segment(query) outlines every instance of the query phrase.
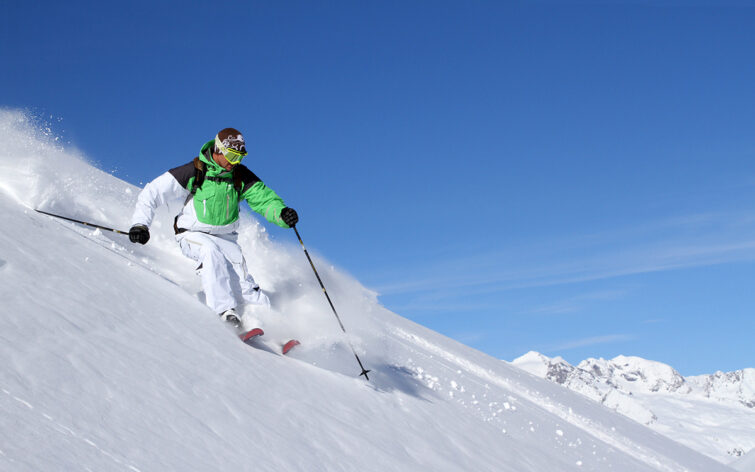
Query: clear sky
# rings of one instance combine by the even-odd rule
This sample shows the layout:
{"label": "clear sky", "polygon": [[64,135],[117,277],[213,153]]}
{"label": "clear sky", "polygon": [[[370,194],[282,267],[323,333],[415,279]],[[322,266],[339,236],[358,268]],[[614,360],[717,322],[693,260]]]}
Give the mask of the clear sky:
{"label": "clear sky", "polygon": [[[604,2],[360,1],[290,2],[4,2],[0,19],[0,107],[29,109],[103,169],[138,186],[193,157],[218,130],[231,125],[245,133],[251,156],[244,162],[301,214],[299,228],[306,244],[377,292],[388,309],[507,361],[533,349],[575,362],[587,357],[637,355],[671,364],[686,375],[755,366],[755,2],[731,1]],[[294,242],[294,234],[274,227],[269,230],[276,240]]]}

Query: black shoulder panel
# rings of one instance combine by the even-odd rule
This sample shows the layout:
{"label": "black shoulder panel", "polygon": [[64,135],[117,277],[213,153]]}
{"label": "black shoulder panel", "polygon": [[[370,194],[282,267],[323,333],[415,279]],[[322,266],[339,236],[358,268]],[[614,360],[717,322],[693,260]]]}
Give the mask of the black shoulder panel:
{"label": "black shoulder panel", "polygon": [[238,164],[234,169],[234,180],[240,180],[243,184],[241,192],[242,194],[246,191],[253,185],[261,180],[260,178],[245,166]]}
{"label": "black shoulder panel", "polygon": [[195,177],[195,167],[193,161],[191,161],[188,163],[180,166],[169,170],[170,174],[176,179],[183,188],[188,188],[189,182],[191,178]]}

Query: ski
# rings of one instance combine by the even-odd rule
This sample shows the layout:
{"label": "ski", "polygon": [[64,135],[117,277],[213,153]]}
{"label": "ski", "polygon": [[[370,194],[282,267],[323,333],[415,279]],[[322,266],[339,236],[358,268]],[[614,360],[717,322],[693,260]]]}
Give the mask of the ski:
{"label": "ski", "polygon": [[297,340],[293,339],[283,345],[282,350],[282,352],[285,356],[289,352],[296,346],[300,344],[301,343]]}
{"label": "ski", "polygon": [[[239,338],[245,343],[251,346],[257,347],[259,346],[254,346],[253,341],[260,336],[264,335],[264,331],[260,328],[255,328],[246,332],[239,334]],[[281,351],[283,355],[287,354],[296,346],[301,344],[297,339],[291,339],[282,346]]]}
{"label": "ski", "polygon": [[264,335],[264,331],[260,328],[255,328],[239,335],[239,337],[243,342],[248,344],[256,337]]}

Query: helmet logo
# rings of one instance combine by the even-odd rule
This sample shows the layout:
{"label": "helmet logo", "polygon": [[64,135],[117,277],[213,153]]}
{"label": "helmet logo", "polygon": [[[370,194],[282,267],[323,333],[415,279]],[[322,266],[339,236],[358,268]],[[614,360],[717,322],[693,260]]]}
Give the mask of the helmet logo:
{"label": "helmet logo", "polygon": [[221,141],[223,147],[232,149],[240,151],[245,147],[245,143],[242,135],[230,135]]}

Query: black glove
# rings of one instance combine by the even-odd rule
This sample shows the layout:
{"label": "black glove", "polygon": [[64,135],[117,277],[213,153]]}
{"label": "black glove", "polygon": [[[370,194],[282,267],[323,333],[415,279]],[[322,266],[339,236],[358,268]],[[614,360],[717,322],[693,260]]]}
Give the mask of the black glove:
{"label": "black glove", "polygon": [[132,243],[139,243],[143,245],[147,243],[150,238],[149,230],[146,226],[142,225],[136,225],[131,227],[129,231],[129,238]]}
{"label": "black glove", "polygon": [[282,209],[280,215],[281,219],[290,227],[294,227],[297,223],[299,219],[296,211],[291,208],[287,207]]}

